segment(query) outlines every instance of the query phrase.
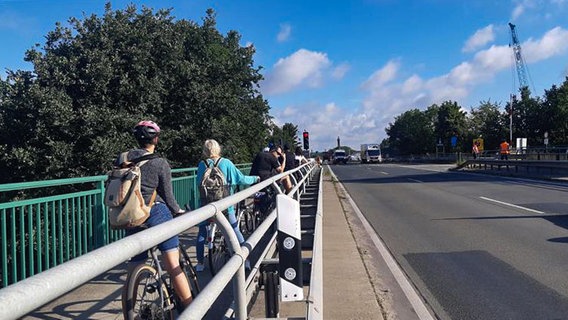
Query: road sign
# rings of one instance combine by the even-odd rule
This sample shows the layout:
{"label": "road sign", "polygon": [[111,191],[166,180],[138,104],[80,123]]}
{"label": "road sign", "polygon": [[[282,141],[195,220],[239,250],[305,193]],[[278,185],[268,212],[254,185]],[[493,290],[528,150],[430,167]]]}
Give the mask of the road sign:
{"label": "road sign", "polygon": [[484,140],[481,138],[476,138],[478,139],[473,139],[473,143],[476,144],[476,143],[478,144],[478,148],[479,152],[485,151],[484,150]]}
{"label": "road sign", "polygon": [[454,135],[454,136],[451,137],[451,145],[452,147],[456,147],[457,145],[457,143],[458,137]]}

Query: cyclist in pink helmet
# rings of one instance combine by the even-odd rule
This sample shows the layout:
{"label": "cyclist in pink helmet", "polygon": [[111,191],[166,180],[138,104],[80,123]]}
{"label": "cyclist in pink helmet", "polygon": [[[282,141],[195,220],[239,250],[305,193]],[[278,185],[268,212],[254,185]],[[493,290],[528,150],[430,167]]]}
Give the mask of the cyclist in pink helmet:
{"label": "cyclist in pink helmet", "polygon": [[[173,193],[171,173],[171,168],[166,159],[156,156],[140,167],[142,175],[141,184],[141,193],[146,203],[150,205],[151,199],[156,192],[155,201],[150,211],[150,215],[142,227],[127,229],[127,236],[140,231],[147,227],[152,227],[168,221],[172,220],[174,215],[185,213],[178,204]],[[187,280],[179,264],[179,236],[175,236],[157,245],[162,254],[164,265],[172,280],[176,293],[186,307],[192,300],[191,291]],[[127,162],[145,155],[153,154],[158,143],[158,138],[161,130],[155,122],[146,120],[138,123],[132,131],[140,148],[128,151]],[[129,270],[147,259],[147,251],[130,259]]]}
{"label": "cyclist in pink helmet", "polygon": [[145,144],[149,142],[159,135],[160,131],[161,131],[159,127],[154,121],[145,120],[140,122],[134,127],[133,132],[135,137],[140,144],[141,140]]}

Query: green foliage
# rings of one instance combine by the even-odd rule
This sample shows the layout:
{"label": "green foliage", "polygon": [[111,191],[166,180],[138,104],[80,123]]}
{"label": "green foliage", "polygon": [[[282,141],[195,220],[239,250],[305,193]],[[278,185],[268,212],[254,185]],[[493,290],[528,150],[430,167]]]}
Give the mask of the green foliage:
{"label": "green foliage", "polygon": [[267,141],[277,144],[282,144],[282,146],[286,145],[290,146],[290,150],[294,151],[299,144],[297,139],[298,135],[298,130],[297,126],[291,123],[285,123],[281,128],[273,124],[271,128],[272,132]]}
{"label": "green foliage", "polygon": [[[545,90],[544,97],[532,97],[529,89],[525,87],[520,90],[520,99],[515,96],[512,101],[508,102],[502,112],[499,104],[488,101],[483,101],[468,114],[455,102],[447,101],[439,105],[433,104],[424,111],[416,109],[407,111],[399,116],[385,129],[388,137],[381,144],[383,150],[402,155],[435,153],[437,141],[441,141],[446,150],[469,152],[474,138],[483,138],[485,150],[497,150],[501,140],[509,138],[509,116],[512,108],[513,134],[513,139],[517,137],[527,137],[529,147],[543,146],[544,133],[548,132],[550,145],[568,145],[568,76],[560,87],[554,86],[549,90]],[[458,145],[454,150],[450,146],[450,140],[453,135],[458,135]]]}
{"label": "green foliage", "polygon": [[[390,123],[386,130],[387,135],[389,135],[389,141],[388,146],[390,150],[403,155],[414,154],[421,154],[429,152],[435,144],[434,128],[434,123],[427,112],[422,112],[416,108],[405,112],[396,118],[394,123]],[[384,140],[381,146],[386,147]]]}
{"label": "green foliage", "polygon": [[463,144],[463,138],[462,136],[465,131],[466,124],[466,113],[462,111],[460,106],[456,102],[450,101],[446,101],[440,105],[437,114],[435,124],[435,136],[440,139],[446,148],[446,150],[452,150],[451,145],[451,139],[454,135],[458,137],[458,143],[456,149],[461,151]]}
{"label": "green foliage", "polygon": [[493,103],[489,101],[484,101],[476,108],[472,108],[468,119],[469,125],[469,131],[465,141],[469,143],[473,143],[473,139],[480,138],[484,138],[484,149],[497,149],[501,140],[508,137],[508,119],[501,113],[499,104]]}
{"label": "green foliage", "polygon": [[113,158],[120,152],[136,146],[129,130],[141,119],[155,120],[162,129],[158,151],[172,162],[172,166],[193,166],[199,161],[202,141],[211,138],[218,140],[224,147],[224,154],[236,162],[249,162],[262,146],[268,134],[269,107],[257,88],[262,76],[253,61],[254,47],[240,47],[240,35],[234,30],[222,36],[216,28],[214,12],[209,9],[201,25],[188,20],[175,20],[169,10],[137,9],[134,5],[114,12],[108,3],[103,16],[90,15],[81,19],[70,18],[67,26],[57,22],[55,29],[47,34],[45,45],[28,50],[24,59],[34,64],[34,72],[10,71],[6,80],[0,80],[0,128],[4,133],[0,138],[0,170],[12,173],[1,177],[0,183],[101,174],[108,170]]}

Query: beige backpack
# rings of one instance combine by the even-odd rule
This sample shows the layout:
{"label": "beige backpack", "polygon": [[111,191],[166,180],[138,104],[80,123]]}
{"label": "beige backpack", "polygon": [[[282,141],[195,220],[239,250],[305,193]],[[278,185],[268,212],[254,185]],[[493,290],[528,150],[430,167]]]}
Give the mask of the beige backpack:
{"label": "beige backpack", "polygon": [[147,154],[135,159],[131,161],[126,161],[128,152],[123,152],[118,159],[119,166],[110,171],[106,182],[104,202],[108,209],[109,223],[112,229],[124,229],[138,226],[145,222],[149,215],[156,196],[156,191],[155,189],[149,204],[146,204],[141,193],[141,172],[140,167],[147,163],[151,159],[158,158],[157,154]]}

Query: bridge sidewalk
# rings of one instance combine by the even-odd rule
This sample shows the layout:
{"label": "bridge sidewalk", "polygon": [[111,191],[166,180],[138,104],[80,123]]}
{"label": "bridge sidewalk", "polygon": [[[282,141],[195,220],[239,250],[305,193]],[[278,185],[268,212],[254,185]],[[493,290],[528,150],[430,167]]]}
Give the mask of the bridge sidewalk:
{"label": "bridge sidewalk", "polygon": [[373,237],[361,219],[357,208],[352,207],[350,196],[342,185],[336,181],[334,175],[328,171],[333,167],[327,167],[324,173],[323,194],[323,278],[324,285],[323,319],[339,319],[418,320],[423,318],[417,314],[414,306],[401,286],[400,281],[391,270]]}
{"label": "bridge sidewalk", "polygon": [[379,303],[379,298],[376,294],[354,236],[333,181],[329,175],[325,175],[323,186],[323,295],[324,319],[384,319],[382,309]]}

